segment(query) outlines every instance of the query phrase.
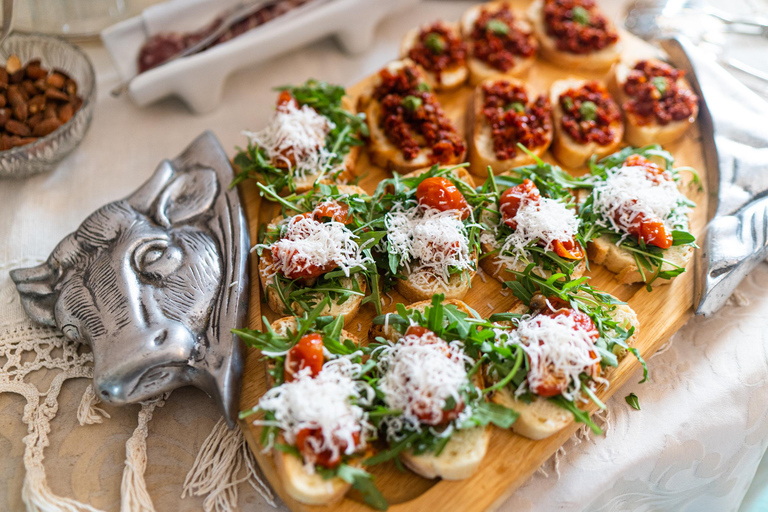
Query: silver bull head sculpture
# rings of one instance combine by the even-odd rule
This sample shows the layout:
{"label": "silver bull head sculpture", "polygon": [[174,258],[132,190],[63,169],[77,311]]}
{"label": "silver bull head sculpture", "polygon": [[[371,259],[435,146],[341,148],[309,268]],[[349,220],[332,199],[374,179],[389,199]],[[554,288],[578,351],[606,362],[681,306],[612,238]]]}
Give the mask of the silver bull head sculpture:
{"label": "silver bull head sculpture", "polygon": [[148,182],[127,198],[106,205],[89,216],[78,229],[62,240],[43,265],[11,271],[26,312],[35,322],[58,327],[69,340],[90,344],[94,357],[94,387],[101,400],[116,404],[135,403],[182,386],[193,385],[203,390],[218,403],[231,428],[236,421],[243,361],[243,345],[230,329],[243,326],[247,309],[247,266],[248,236],[237,190],[226,190],[234,175],[227,158],[215,137],[206,131],[173,161],[163,161]]}

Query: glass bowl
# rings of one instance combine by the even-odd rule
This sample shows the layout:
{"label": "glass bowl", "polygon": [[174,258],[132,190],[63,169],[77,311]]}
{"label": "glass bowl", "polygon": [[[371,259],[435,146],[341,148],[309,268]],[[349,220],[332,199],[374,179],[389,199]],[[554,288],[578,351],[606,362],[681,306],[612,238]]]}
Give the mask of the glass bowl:
{"label": "glass bowl", "polygon": [[52,170],[64,158],[78,146],[84,137],[91,123],[96,97],[95,73],[90,59],[77,47],[57,37],[34,34],[24,34],[14,33],[7,38],[0,51],[5,58],[11,55],[17,55],[24,66],[29,60],[40,59],[43,67],[50,70],[59,68],[77,82],[79,95],[83,100],[82,106],[67,123],[46,136],[38,138],[35,142],[0,152],[0,178],[21,178]]}

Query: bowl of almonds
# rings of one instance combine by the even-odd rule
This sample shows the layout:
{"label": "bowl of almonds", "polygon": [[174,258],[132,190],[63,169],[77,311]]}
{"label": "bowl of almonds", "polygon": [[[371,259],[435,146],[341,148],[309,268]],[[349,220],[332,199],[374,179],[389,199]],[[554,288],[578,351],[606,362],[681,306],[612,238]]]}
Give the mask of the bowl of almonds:
{"label": "bowl of almonds", "polygon": [[0,177],[23,177],[51,170],[79,145],[88,129],[92,118],[96,92],[94,69],[89,59],[79,48],[59,38],[34,34],[11,34],[3,45],[1,54],[9,57],[0,68]]}

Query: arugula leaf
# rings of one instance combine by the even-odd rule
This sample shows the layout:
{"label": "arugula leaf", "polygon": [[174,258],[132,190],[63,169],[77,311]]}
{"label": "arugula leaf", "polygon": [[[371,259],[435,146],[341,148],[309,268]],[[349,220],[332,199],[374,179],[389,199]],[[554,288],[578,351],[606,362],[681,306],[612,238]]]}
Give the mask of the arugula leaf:
{"label": "arugula leaf", "polygon": [[336,476],[347,482],[352,484],[353,488],[359,491],[362,495],[366,504],[377,510],[388,510],[388,503],[373,482],[374,476],[362,469],[351,466],[347,464],[341,464],[336,469]]}
{"label": "arugula leaf", "polygon": [[519,414],[513,410],[495,403],[482,401],[475,406],[472,411],[472,416],[466,421],[476,426],[485,426],[491,423],[503,429],[510,428],[517,418]]}
{"label": "arugula leaf", "polygon": [[638,396],[633,393],[631,393],[625,397],[626,402],[633,408],[637,410],[641,410],[640,408]]}

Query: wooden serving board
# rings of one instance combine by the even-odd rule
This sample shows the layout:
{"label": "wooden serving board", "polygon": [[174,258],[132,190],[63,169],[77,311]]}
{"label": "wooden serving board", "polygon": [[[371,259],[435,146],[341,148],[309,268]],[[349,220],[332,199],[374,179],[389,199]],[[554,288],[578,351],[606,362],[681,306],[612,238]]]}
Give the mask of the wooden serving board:
{"label": "wooden serving board", "polygon": [[[481,470],[467,480],[453,482],[425,479],[409,472],[401,473],[391,462],[370,469],[376,476],[376,484],[388,500],[392,512],[432,510],[482,511],[499,505],[521,485],[578,429],[579,424],[573,423],[558,434],[540,441],[532,441],[506,430],[494,428],[488,452]],[[658,286],[650,294],[640,285],[627,286],[617,282],[612,273],[596,264],[588,274],[592,285],[624,300],[637,312],[641,327],[636,346],[647,361],[693,314],[693,263],[686,271],[669,285]],[[285,493],[270,454],[264,454],[258,440],[261,429],[241,420],[241,428],[265,475],[279,496],[293,511],[319,511],[332,509],[348,512],[370,510],[356,491],[349,492],[344,500],[331,507],[306,506],[292,499]],[[501,284],[480,271],[474,280],[465,301],[485,317],[493,313],[507,311],[515,299],[509,290],[503,290]],[[265,365],[256,349],[249,349],[245,366],[241,403],[241,410],[252,408],[266,389]],[[699,128],[696,124],[675,144],[666,147],[675,157],[677,166],[690,166],[698,170],[703,179],[705,172]],[[242,188],[251,237],[254,242],[260,224],[273,218],[278,208],[266,201],[262,202],[253,183],[243,183]],[[600,79],[604,74],[567,72],[538,60],[526,80],[533,91],[545,93],[554,80],[570,77]],[[456,91],[438,95],[441,103],[460,131],[464,134],[466,110],[473,88],[466,86]],[[251,262],[251,292],[249,328],[260,329],[262,314],[271,322],[279,317],[264,304],[259,288],[256,255]],[[604,401],[620,389],[622,385],[641,366],[633,356],[627,356],[609,376],[610,388],[599,387],[597,395]],[[362,151],[357,166],[361,186],[371,194],[380,180],[390,177],[391,173],[372,164],[366,151]],[[690,187],[685,193],[698,204],[691,217],[692,231],[698,237],[706,224],[707,192]],[[365,342],[375,310],[368,304],[352,322],[348,330]],[[397,302],[409,303],[393,290],[385,297],[384,312],[394,311]],[[628,51],[648,51],[643,42],[626,36],[624,40]],[[350,88],[347,93],[355,100],[367,86],[365,81]],[[548,154],[543,159],[558,163]],[[594,412],[597,408],[590,402],[589,411]]]}

